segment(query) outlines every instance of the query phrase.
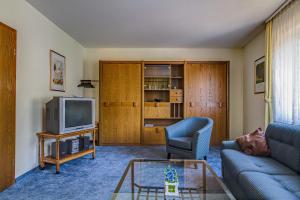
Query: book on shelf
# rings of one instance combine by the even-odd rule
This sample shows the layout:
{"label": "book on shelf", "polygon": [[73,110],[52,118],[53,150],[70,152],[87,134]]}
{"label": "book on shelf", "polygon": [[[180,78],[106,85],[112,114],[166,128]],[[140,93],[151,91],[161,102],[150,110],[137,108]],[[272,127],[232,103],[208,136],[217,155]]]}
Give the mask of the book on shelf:
{"label": "book on shelf", "polygon": [[148,127],[154,127],[154,124],[146,124],[143,126]]}

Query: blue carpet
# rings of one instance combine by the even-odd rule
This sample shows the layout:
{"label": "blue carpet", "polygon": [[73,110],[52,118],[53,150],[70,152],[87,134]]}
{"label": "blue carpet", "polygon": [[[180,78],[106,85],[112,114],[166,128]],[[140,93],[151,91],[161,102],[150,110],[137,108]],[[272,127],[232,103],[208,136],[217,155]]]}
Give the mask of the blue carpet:
{"label": "blue carpet", "polygon": [[[47,166],[45,170],[42,171],[37,168],[27,175],[26,175],[14,185],[1,193],[0,194],[0,199],[3,200],[82,200],[107,200],[111,198],[111,195],[130,160],[135,158],[162,159],[166,159],[165,146],[150,146],[132,147],[116,146],[112,147],[102,146],[97,148],[97,156],[95,160],[90,159],[90,156],[71,161],[62,165],[60,174],[55,174],[55,167],[50,165]],[[221,163],[219,153],[220,152],[219,148],[211,148],[208,158],[208,162],[210,165],[219,176],[221,175]]]}

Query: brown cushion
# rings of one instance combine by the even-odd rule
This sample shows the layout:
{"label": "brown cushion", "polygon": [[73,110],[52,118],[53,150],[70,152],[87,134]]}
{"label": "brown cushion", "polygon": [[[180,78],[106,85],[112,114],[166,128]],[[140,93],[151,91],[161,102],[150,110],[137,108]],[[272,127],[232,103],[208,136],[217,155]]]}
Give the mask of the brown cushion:
{"label": "brown cushion", "polygon": [[261,128],[256,129],[253,133],[247,134],[237,138],[236,140],[237,142],[240,146],[242,151],[247,154],[251,155],[260,156],[268,156],[270,153],[270,151],[266,141],[265,134],[262,130]]}

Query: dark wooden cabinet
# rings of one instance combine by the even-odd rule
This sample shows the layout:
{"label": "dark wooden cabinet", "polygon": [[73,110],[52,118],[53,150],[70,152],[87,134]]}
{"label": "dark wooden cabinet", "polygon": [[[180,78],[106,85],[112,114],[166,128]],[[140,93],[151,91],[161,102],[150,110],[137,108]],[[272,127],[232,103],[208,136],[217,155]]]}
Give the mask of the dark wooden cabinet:
{"label": "dark wooden cabinet", "polygon": [[213,119],[214,123],[213,131],[211,141],[211,145],[220,145],[222,141],[228,139],[228,70],[229,62],[188,62],[186,66],[186,103],[185,101],[186,109],[186,117],[201,116],[205,117],[209,117]]}
{"label": "dark wooden cabinet", "polygon": [[16,92],[16,31],[0,22],[0,100],[1,98],[0,105],[0,192],[11,185],[15,182],[15,126]]}

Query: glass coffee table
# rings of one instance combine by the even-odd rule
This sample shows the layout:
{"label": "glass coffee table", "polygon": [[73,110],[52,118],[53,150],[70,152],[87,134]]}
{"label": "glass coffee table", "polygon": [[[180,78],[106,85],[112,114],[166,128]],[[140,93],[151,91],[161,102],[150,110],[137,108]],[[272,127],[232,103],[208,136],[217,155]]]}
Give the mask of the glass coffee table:
{"label": "glass coffee table", "polygon": [[[112,200],[155,200],[174,199],[193,200],[204,199],[208,200],[235,199],[234,197],[224,184],[217,176],[210,166],[205,161],[199,160],[157,160],[138,159],[130,161],[112,196]],[[164,179],[165,181],[164,169],[169,166],[176,169],[179,182],[179,196],[175,197],[169,196],[165,196],[164,187]]]}

